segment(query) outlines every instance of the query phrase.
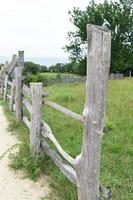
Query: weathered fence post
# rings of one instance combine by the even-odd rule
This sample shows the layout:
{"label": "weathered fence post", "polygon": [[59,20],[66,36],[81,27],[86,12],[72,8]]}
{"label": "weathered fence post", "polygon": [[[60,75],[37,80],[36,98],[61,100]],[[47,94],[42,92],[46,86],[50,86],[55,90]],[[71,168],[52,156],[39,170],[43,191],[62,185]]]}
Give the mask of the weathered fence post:
{"label": "weathered fence post", "polygon": [[11,96],[9,104],[9,110],[12,111],[13,110],[13,106],[15,94],[15,80],[12,81],[11,92]]}
{"label": "weathered fence post", "polygon": [[6,101],[7,94],[8,84],[8,74],[6,72],[5,76],[4,87],[4,101]]}
{"label": "weathered fence post", "polygon": [[32,101],[32,113],[31,120],[30,137],[30,145],[32,157],[34,158],[35,154],[39,152],[40,148],[40,141],[41,127],[41,123],[42,117],[41,113],[42,105],[42,83],[31,83],[30,85],[31,89]]}
{"label": "weathered fence post", "polygon": [[19,51],[18,54],[18,58],[17,65],[15,69],[15,90],[16,88],[15,98],[16,114],[17,120],[20,121],[22,120],[22,71],[24,67],[24,51]]}
{"label": "weathered fence post", "polygon": [[5,81],[6,69],[8,65],[8,61],[6,61],[0,72],[1,88],[1,95],[5,94],[4,93],[4,87],[5,83],[3,82]]}
{"label": "weathered fence post", "polygon": [[111,36],[111,32],[101,27],[92,25],[87,25],[88,45],[88,59],[87,74],[86,97],[86,102],[83,113],[84,123],[84,128],[83,145],[81,155],[76,158],[75,164],[77,177],[78,195],[78,200],[99,200],[99,184],[100,162],[101,141],[103,132],[105,105],[106,95],[108,76],[110,65]]}

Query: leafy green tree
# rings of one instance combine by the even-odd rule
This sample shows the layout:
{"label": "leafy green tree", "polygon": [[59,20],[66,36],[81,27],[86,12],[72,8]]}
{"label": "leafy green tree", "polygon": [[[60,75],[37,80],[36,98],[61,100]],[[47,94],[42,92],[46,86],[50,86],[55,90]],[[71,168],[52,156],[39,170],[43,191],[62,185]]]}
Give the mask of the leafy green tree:
{"label": "leafy green tree", "polygon": [[56,72],[63,73],[73,73],[78,74],[80,72],[81,75],[84,75],[85,73],[86,68],[83,68],[85,61],[83,60],[82,59],[80,63],[78,62],[73,62],[75,61],[67,63],[63,64],[64,63],[58,63],[49,67],[49,72],[54,72],[58,73]]}
{"label": "leafy green tree", "polygon": [[44,72],[48,72],[48,68],[44,65],[40,65],[39,67],[39,71],[43,73]]}
{"label": "leafy green tree", "polygon": [[39,72],[39,65],[29,61],[27,62],[25,62],[25,66],[23,71],[24,75],[33,74],[37,74],[35,73]]}
{"label": "leafy green tree", "polygon": [[41,66],[43,65],[36,64],[32,62],[28,61],[29,62],[25,62],[25,66],[23,72],[24,75],[29,75],[36,74],[40,72],[47,72],[48,71],[46,66]]}
{"label": "leafy green tree", "polygon": [[92,0],[84,11],[78,8],[74,8],[73,10],[69,12],[71,22],[76,26],[76,31],[74,32],[70,32],[68,33],[69,45],[66,45],[65,49],[70,53],[70,59],[79,63],[80,63],[81,68],[85,68],[81,70],[79,70],[79,74],[84,73],[85,75],[86,71],[85,69],[86,67],[86,42],[87,38],[86,27],[87,24],[93,24],[103,26],[111,30],[112,35],[111,66],[111,72],[123,71],[123,70],[125,66],[129,61],[130,59],[133,64],[133,7],[133,0],[122,0],[114,1],[116,2],[106,0],[102,3],[97,4],[94,0]]}
{"label": "leafy green tree", "polygon": [[49,67],[49,71],[54,72],[59,72],[64,73],[65,72],[64,68],[64,64],[62,63],[58,63]]}

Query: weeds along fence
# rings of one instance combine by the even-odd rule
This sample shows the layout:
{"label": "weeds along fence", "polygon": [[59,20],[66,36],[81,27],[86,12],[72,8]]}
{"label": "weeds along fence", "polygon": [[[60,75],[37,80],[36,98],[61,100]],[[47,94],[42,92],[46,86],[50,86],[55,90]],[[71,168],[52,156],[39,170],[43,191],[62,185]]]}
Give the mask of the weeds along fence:
{"label": "weeds along fence", "polygon": [[[105,107],[107,88],[108,76],[110,65],[111,39],[111,35],[110,31],[106,30],[101,27],[92,25],[87,25],[88,45],[88,59],[87,70],[86,93],[86,100],[83,112],[83,116],[73,112],[68,109],[61,106],[54,102],[48,101],[46,97],[49,96],[43,90],[42,83],[30,83],[30,88],[23,84],[22,71],[24,67],[24,52],[19,50],[18,56],[14,55],[11,62],[9,64],[6,62],[0,73],[0,84],[1,94],[5,101],[9,100],[9,107],[10,111],[15,111],[17,120],[24,123],[29,129],[30,135],[30,144],[31,154],[34,160],[35,155],[42,151],[50,157],[65,176],[73,183],[77,185],[78,197],[79,200],[98,200],[101,198],[109,198],[111,194],[109,190],[99,181],[100,171],[101,142],[103,134],[104,119]],[[43,104],[51,107],[59,111],[83,124],[84,127],[83,142],[81,154],[74,158],[66,152],[63,149],[54,136],[50,127],[42,118],[42,108]],[[46,138],[53,142],[57,150],[57,152],[51,148]],[[25,106],[30,115],[30,118],[24,115],[23,108]],[[10,80],[11,75],[13,78]],[[15,76],[12,76],[13,72]]]}

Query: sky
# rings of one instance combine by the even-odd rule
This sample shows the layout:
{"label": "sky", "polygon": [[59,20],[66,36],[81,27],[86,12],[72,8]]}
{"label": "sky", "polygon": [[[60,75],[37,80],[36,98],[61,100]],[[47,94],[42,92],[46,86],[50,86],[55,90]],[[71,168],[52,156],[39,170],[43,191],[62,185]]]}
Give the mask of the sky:
{"label": "sky", "polygon": [[49,57],[56,58],[60,58],[65,59],[69,56],[62,48],[68,43],[67,36],[68,31],[74,30],[75,28],[69,19],[68,11],[73,9],[73,7],[79,7],[83,10],[88,4],[88,0],[21,0],[23,1],[15,0],[0,0],[0,56],[10,57],[19,50],[25,50],[25,57],[32,58],[30,57],[39,58]]}

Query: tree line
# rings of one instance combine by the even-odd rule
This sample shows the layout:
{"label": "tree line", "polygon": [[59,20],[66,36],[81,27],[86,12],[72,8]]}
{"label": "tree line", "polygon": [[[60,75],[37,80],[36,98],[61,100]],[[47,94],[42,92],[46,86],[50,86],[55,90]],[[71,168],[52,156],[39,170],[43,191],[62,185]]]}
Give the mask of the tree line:
{"label": "tree line", "polygon": [[63,49],[69,53],[69,57],[70,63],[58,63],[49,67],[42,65],[36,64],[32,62],[25,62],[25,67],[24,72],[25,76],[45,72],[72,73],[82,75],[86,75],[87,55],[87,41],[86,24],[93,24],[97,25],[102,26],[110,30],[111,30],[112,41],[111,48],[111,65],[110,72],[117,73],[117,72],[122,73],[127,73],[128,70],[131,70],[133,75],[133,0],[122,0],[112,1],[106,0],[102,3],[96,3],[95,0],[91,0],[85,10],[81,10],[80,8],[74,8],[69,12],[70,20],[74,25],[76,27],[76,31],[72,31],[68,33],[68,44]]}
{"label": "tree line", "polygon": [[58,63],[49,67],[44,66],[36,65],[30,62],[26,62],[26,70],[30,70],[34,73],[40,72],[52,72],[69,73],[73,73],[81,75],[86,75],[87,55],[87,41],[86,24],[93,24],[97,25],[102,26],[110,30],[111,30],[112,41],[111,48],[111,64],[110,73],[127,73],[128,70],[131,70],[133,74],[133,0],[122,0],[112,1],[106,0],[102,3],[96,3],[95,0],[91,0],[85,10],[81,10],[80,8],[73,8],[72,11],[69,11],[70,20],[74,25],[76,27],[76,31],[70,32],[68,34],[68,39],[69,43],[63,48],[69,53],[69,57],[70,63]]}
{"label": "tree line", "polygon": [[23,74],[27,76],[28,75],[34,75],[38,73],[50,72],[61,73],[73,73],[77,74],[79,73],[78,70],[78,63],[73,62],[65,63],[58,63],[49,67],[48,67],[45,65],[36,64],[32,62],[28,61],[26,62],[25,63],[25,67],[23,71]]}
{"label": "tree line", "polygon": [[71,12],[69,10],[70,20],[74,25],[76,27],[76,31],[70,32],[69,31],[68,36],[69,44],[65,46],[65,50],[70,53],[70,60],[80,63],[79,74],[86,74],[86,64],[87,58],[86,60],[87,54],[87,41],[86,24],[93,24],[97,25],[102,26],[110,30],[111,30],[112,41],[111,58],[111,65],[110,72],[122,72],[129,67],[133,69],[133,0],[124,0],[110,1],[106,0],[102,3],[97,3],[93,0],[89,4],[84,11],[79,8],[74,8]]}

